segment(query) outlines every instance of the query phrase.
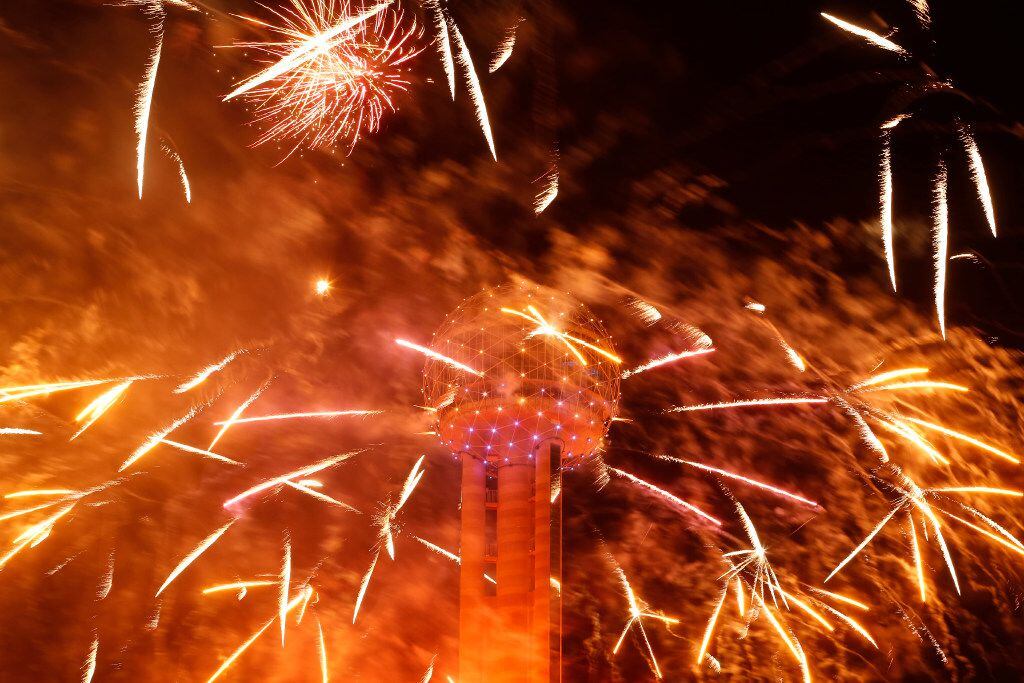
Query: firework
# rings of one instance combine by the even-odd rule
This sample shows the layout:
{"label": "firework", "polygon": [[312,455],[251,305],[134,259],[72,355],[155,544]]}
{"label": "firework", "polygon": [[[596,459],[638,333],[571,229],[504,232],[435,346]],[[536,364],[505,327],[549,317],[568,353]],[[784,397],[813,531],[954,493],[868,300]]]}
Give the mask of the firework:
{"label": "firework", "polygon": [[331,284],[329,280],[322,278],[315,281],[315,292],[318,296],[325,297],[329,292],[331,288]]}
{"label": "firework", "polygon": [[474,65],[473,61],[461,32],[451,17],[446,14],[449,30],[454,38],[454,42],[457,49],[457,63],[462,67],[469,93],[475,109],[477,119],[494,160],[497,161],[496,151],[485,101],[479,80]]}
{"label": "firework", "polygon": [[263,129],[255,144],[286,141],[293,151],[301,147],[316,149],[342,144],[351,151],[364,135],[375,133],[386,115],[397,110],[395,96],[409,88],[408,64],[422,49],[417,43],[423,32],[413,21],[408,27],[400,9],[388,9],[390,2],[381,3],[360,12],[347,0],[291,0],[291,7],[277,13],[281,25],[259,24],[274,34],[271,41],[238,43],[239,47],[250,49],[264,57],[270,66],[240,84],[223,99],[243,96],[255,111],[255,122]]}
{"label": "firework", "polygon": [[489,66],[489,72],[494,73],[511,57],[515,44],[518,27],[525,20],[519,16],[508,29],[493,53]]}
{"label": "firework", "polygon": [[745,483],[776,494],[785,497],[790,498],[814,507],[818,507],[818,503],[801,496],[771,485],[741,475],[704,464],[663,455],[658,457],[668,461],[687,465],[731,479],[741,481]]}
{"label": "firework", "polygon": [[328,671],[329,671],[327,655],[327,649],[323,629],[318,617],[316,621],[318,636],[318,651],[321,674],[321,683],[328,683],[329,679]]}
{"label": "firework", "polygon": [[666,625],[678,624],[680,620],[653,611],[639,600],[621,567],[612,558],[613,566],[628,604],[628,613],[629,617],[613,650],[613,654],[617,653],[631,627],[635,625],[645,646],[646,652],[649,657],[649,663],[653,672],[658,679],[662,679],[662,673],[643,625],[643,619],[647,618],[658,621]]}
{"label": "firework", "polygon": [[428,348],[403,339],[395,339],[395,343],[406,348],[412,349],[428,357],[439,361],[450,366],[478,376],[483,376],[483,373],[472,368],[451,358],[438,353]]}
{"label": "firework", "polygon": [[353,612],[352,623],[355,624],[363,601],[370,583],[374,570],[379,559],[379,552],[374,555],[369,567],[362,580],[360,586],[354,605]]}
{"label": "firework", "polygon": [[95,637],[91,645],[85,661],[83,665],[82,683],[90,683],[93,679],[96,669],[99,644],[99,638]]}
{"label": "firework", "polygon": [[559,184],[559,172],[557,164],[553,163],[535,182],[542,183],[542,187],[538,190],[534,200],[534,214],[538,215],[544,212],[553,202],[557,196]]}
{"label": "firework", "polygon": [[687,351],[676,353],[671,353],[626,371],[622,372],[622,379],[626,379],[631,376],[669,364],[673,363],[679,360],[707,354],[714,352],[714,349],[700,349],[693,351]]}
{"label": "firework", "polygon": [[882,136],[883,143],[881,158],[881,194],[880,205],[883,247],[889,270],[891,284],[894,292],[897,290],[893,236],[893,184],[891,162],[891,137],[886,131]]}
{"label": "firework", "polygon": [[981,153],[974,137],[969,130],[958,122],[961,140],[968,158],[968,163],[986,219],[993,237],[997,237],[997,228],[993,204]]}
{"label": "firework", "polygon": [[909,57],[909,53],[905,49],[888,39],[874,32],[843,20],[829,14],[822,12],[821,16],[847,32],[862,38],[882,49],[893,52],[903,57]]}
{"label": "firework", "polygon": [[234,519],[211,534],[201,542],[177,564],[154,595],[157,597],[186,569],[201,555],[210,547],[234,524]]}
{"label": "firework", "polygon": [[245,353],[244,349],[231,353],[216,363],[210,364],[198,372],[191,378],[174,389],[173,393],[179,394],[187,392],[201,384],[213,374],[220,371],[230,363],[240,354]]}
{"label": "firework", "polygon": [[282,564],[280,576],[279,605],[279,609],[278,618],[280,626],[281,640],[282,648],[285,644],[286,628],[287,621],[286,617],[288,610],[290,586],[291,582],[291,546],[290,537],[286,531],[284,542]]}
{"label": "firework", "polygon": [[42,433],[35,430],[21,428],[3,427],[0,430],[0,435],[41,435]]}
{"label": "firework", "polygon": [[138,196],[141,201],[143,193],[146,147],[153,99],[156,83],[156,79],[163,47],[165,14],[162,3],[158,1],[151,4],[155,22],[151,29],[155,36],[155,43],[151,51],[145,67],[143,78],[138,88],[135,109],[135,127],[137,138],[136,150],[137,162],[136,168]]}
{"label": "firework", "polygon": [[368,416],[380,414],[384,411],[376,410],[355,409],[355,410],[318,411],[310,412],[302,412],[257,416],[245,418],[238,418],[215,422],[216,426],[227,426],[272,421],[295,419],[316,418],[328,418],[346,416]]}
{"label": "firework", "polygon": [[945,308],[945,299],[948,243],[949,239],[947,193],[947,173],[944,160],[940,162],[934,181],[933,214],[934,234],[933,238],[935,277],[934,292],[936,312],[941,335],[946,339]]}
{"label": "firework", "polygon": [[299,479],[334,466],[364,451],[360,450],[351,451],[327,458],[289,473],[267,480],[248,489],[228,500],[222,506],[227,508],[251,496],[269,489],[284,485],[292,479]]}
{"label": "firework", "polygon": [[191,190],[191,185],[185,167],[184,163],[178,152],[164,142],[161,146],[166,155],[174,162],[177,168],[179,177],[182,187],[186,202],[190,204],[192,199]]}
{"label": "firework", "polygon": [[221,428],[209,445],[207,450],[212,450],[217,443],[224,435],[227,431],[243,413],[261,394],[269,385],[272,380],[269,379],[262,385],[235,409],[229,418],[221,424]]}
{"label": "firework", "polygon": [[132,379],[116,385],[102,394],[87,405],[75,418],[76,423],[86,422],[72,436],[69,440],[74,440],[99,419],[125,392],[132,385]]}
{"label": "firework", "polygon": [[430,13],[436,34],[435,41],[449,87],[452,100],[454,101],[456,88],[456,81],[454,61],[452,53],[448,24],[444,11],[441,7],[439,0],[424,0],[423,6]]}
{"label": "firework", "polygon": [[160,431],[154,433],[142,444],[119,466],[118,471],[121,472],[127,469],[137,462],[159,444],[171,433],[179,427],[194,418],[204,406],[196,405],[185,414]]}
{"label": "firework", "polygon": [[629,473],[613,467],[608,467],[608,471],[622,477],[646,490],[655,494],[664,500],[675,506],[680,507],[716,525],[721,525],[721,521],[717,519],[695,506],[668,492],[656,486]]}

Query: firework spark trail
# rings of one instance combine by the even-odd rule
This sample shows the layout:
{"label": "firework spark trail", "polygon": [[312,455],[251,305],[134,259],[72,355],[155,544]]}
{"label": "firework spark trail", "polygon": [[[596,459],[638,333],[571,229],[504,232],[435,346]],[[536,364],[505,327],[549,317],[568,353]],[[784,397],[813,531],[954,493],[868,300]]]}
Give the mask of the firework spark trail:
{"label": "firework spark trail", "polygon": [[718,526],[721,526],[722,522],[704,511],[674,495],[648,482],[622,470],[612,467],[608,467],[607,470],[622,477],[646,490],[654,493],[661,498],[674,505],[685,509]]}
{"label": "firework spark trail", "polygon": [[222,507],[228,508],[232,505],[248,497],[274,487],[281,485],[290,480],[305,477],[338,464],[364,451],[366,449],[358,449],[327,458],[289,473],[269,479],[246,490],[225,502]]}
{"label": "firework spark trail", "polygon": [[281,640],[282,648],[285,642],[288,606],[289,602],[288,596],[290,591],[291,577],[291,545],[290,536],[286,530],[284,540],[282,564],[280,576],[280,586],[278,602],[279,606],[278,619],[280,624]]}
{"label": "firework spark trail", "polygon": [[461,558],[457,555],[449,551],[418,536],[412,535],[412,538],[422,544],[429,549],[447,559],[451,560],[457,564],[461,564]]}
{"label": "firework spark trail", "polygon": [[4,499],[10,499],[27,497],[48,496],[64,496],[79,493],[79,490],[69,489],[33,489],[9,493],[4,495]]}
{"label": "firework spark trail", "polygon": [[895,53],[903,57],[910,57],[909,52],[889,39],[869,30],[848,22],[826,13],[822,12],[821,16],[847,32],[856,35],[881,48]]}
{"label": "firework spark trail", "polygon": [[208,450],[212,450],[217,443],[224,435],[227,431],[251,404],[255,402],[257,399],[270,384],[273,379],[268,379],[233,411],[232,415],[225,421],[221,424],[221,428],[208,446]]}
{"label": "firework spark trail", "polygon": [[896,434],[919,448],[929,456],[935,462],[944,465],[949,465],[951,461],[944,456],[915,430],[896,418],[892,418],[892,420],[883,420],[879,422],[882,427]]}
{"label": "firework spark trail", "polygon": [[214,422],[215,426],[227,426],[288,419],[351,416],[369,416],[381,414],[384,411],[378,410],[355,409],[355,410],[320,411],[316,412],[302,412],[240,418]]}
{"label": "firework spark trail", "polygon": [[367,571],[362,580],[354,605],[352,623],[355,624],[359,612],[371,580],[374,570],[379,559],[379,550],[375,555]]}
{"label": "firework spark trail", "polygon": [[372,6],[358,15],[344,18],[333,26],[304,40],[293,50],[282,57],[279,61],[240,83],[237,87],[224,97],[222,101],[228,101],[282,75],[315,57],[319,53],[329,50],[335,42],[342,38],[353,28],[380,13],[391,4],[391,0]]}
{"label": "firework spark trail", "polygon": [[236,466],[243,466],[243,463],[210,451],[187,445],[176,441],[165,439],[161,439],[159,443],[167,445],[182,451],[195,454]]}
{"label": "firework spark trail", "polygon": [[725,588],[721,593],[718,601],[706,626],[698,652],[695,664],[698,668],[703,661],[722,607],[728,592],[728,583]]}
{"label": "firework spark trail", "polygon": [[971,389],[962,385],[946,382],[922,380],[918,381],[914,381],[891,383],[862,390],[864,394],[883,391],[897,391],[917,389],[928,389],[945,390],[961,392],[967,392]]}
{"label": "firework spark trail", "polygon": [[553,202],[557,198],[559,187],[559,171],[557,163],[552,163],[548,170],[543,173],[535,182],[539,182],[543,183],[542,187],[538,190],[534,199],[533,206],[534,214],[539,215],[545,211]]}
{"label": "firework spark trail", "polygon": [[850,616],[824,603],[819,603],[826,610],[844,622],[869,642],[877,649],[880,649],[877,643],[867,630]]}
{"label": "firework spark trail", "polygon": [[160,443],[172,432],[193,418],[205,406],[202,404],[197,404],[190,409],[189,412],[176,420],[170,425],[163,429],[153,434],[130,455],[118,468],[118,472],[122,472],[137,462]]}
{"label": "firework spark trail", "polygon": [[831,573],[822,582],[826,583],[859,554],[894,516],[903,508],[903,504],[897,506],[886,515],[872,530],[857,547],[833,569]]}
{"label": "firework spark trail", "polygon": [[940,161],[934,182],[933,199],[933,216],[934,234],[933,238],[935,277],[934,294],[937,318],[942,338],[946,339],[945,304],[945,297],[947,270],[948,230],[947,173],[945,161]]}
{"label": "firework spark trail", "polygon": [[713,353],[716,349],[710,348],[669,354],[653,360],[629,370],[624,371],[621,376],[623,380],[631,376],[672,363],[676,361],[692,357]]}
{"label": "firework spark trail", "polygon": [[917,418],[906,416],[902,419],[918,425],[941,433],[945,435],[968,443],[999,457],[1015,464],[1020,464],[1021,460],[1013,455],[968,435],[948,428],[938,424],[933,423]]}
{"label": "firework spark trail", "polygon": [[535,307],[531,305],[526,307],[529,313],[505,307],[500,308],[500,312],[519,317],[529,321],[537,326],[528,336],[550,336],[562,341],[584,367],[588,365],[586,359],[574,344],[578,344],[600,355],[617,364],[624,362],[620,357],[601,347],[559,330],[549,323]]}
{"label": "firework spark trail", "polygon": [[973,493],[999,495],[1003,495],[1015,497],[1024,497],[1024,492],[1016,490],[977,486],[972,486],[968,487],[949,487],[933,488],[929,489],[930,492],[949,493]]}
{"label": "firework spark trail", "polygon": [[856,391],[865,387],[876,385],[888,382],[891,380],[917,374],[925,374],[929,372],[929,368],[917,367],[907,367],[885,372],[870,377],[849,387],[848,391]]}
{"label": "firework spark trail", "polygon": [[917,19],[922,28],[926,30],[930,28],[931,22],[931,14],[928,0],[908,0],[914,11]]}
{"label": "firework spark trail", "polygon": [[318,635],[318,652],[321,674],[321,683],[329,683],[329,670],[327,654],[327,649],[323,629],[319,618],[316,618],[316,622]]}
{"label": "firework spark trail", "polygon": [[[211,677],[206,682],[211,683],[221,676],[234,662],[280,617],[276,615],[268,621],[228,657]],[[303,601],[308,599],[307,594],[312,590],[308,585],[306,589],[288,603],[285,613],[286,615],[300,605]]]}
{"label": "firework spark trail", "polygon": [[973,180],[989,226],[993,237],[997,237],[997,228],[992,198],[982,157],[974,136],[966,127],[958,123],[961,140],[968,158],[969,166]]}
{"label": "firework spark trail", "polygon": [[814,592],[831,598],[838,601],[855,607],[864,611],[870,611],[870,607],[864,603],[844,595],[819,588],[811,586],[810,589]]}
{"label": "firework spark trail", "polygon": [[494,73],[509,59],[512,54],[516,40],[518,27],[525,20],[519,16],[515,21],[506,31],[505,35],[494,51],[489,66],[489,73]]}
{"label": "firework spark trail", "polygon": [[166,143],[162,143],[162,148],[165,153],[176,165],[186,201],[187,203],[191,204],[191,186],[183,161],[178,153]]}
{"label": "firework spark trail", "polygon": [[609,557],[613,564],[614,569],[618,577],[629,607],[629,617],[617,642],[612,651],[615,655],[620,649],[626,635],[632,626],[636,624],[649,657],[649,663],[653,672],[658,680],[663,677],[652,647],[642,623],[643,618],[652,618],[668,625],[680,623],[678,619],[653,612],[641,605],[623,570],[613,558]]}
{"label": "firework spark trail", "polygon": [[83,673],[81,679],[82,683],[91,683],[95,674],[97,663],[99,640],[97,635],[93,640],[86,658],[83,664]]}
{"label": "firework spark trail", "polygon": [[841,410],[849,416],[856,426],[863,442],[873,451],[877,454],[881,462],[888,462],[889,458],[888,453],[884,445],[872,429],[859,410],[857,409],[847,401],[838,395],[833,395],[830,401],[838,406]]}
{"label": "firework spark trail", "polygon": [[390,560],[395,560],[395,550],[393,530],[398,514],[413,493],[425,473],[421,468],[423,462],[426,456],[422,455],[415,463],[405,481],[397,503],[393,506],[388,506],[380,517],[381,530],[379,534],[385,545]]}
{"label": "firework spark trail", "polygon": [[73,381],[10,387],[0,389],[0,404],[13,401],[18,401],[37,396],[47,396],[53,393],[108,383],[116,380],[110,379]]}
{"label": "firework spark trail", "polygon": [[235,520],[232,520],[209,536],[201,542],[189,553],[185,556],[171,572],[155,594],[156,598],[189,566],[212,545],[234,524]]}
{"label": "firework spark trail", "polygon": [[428,667],[421,679],[419,683],[429,683],[433,677],[434,671],[437,655],[435,654],[432,658]]}
{"label": "firework spark trail", "polygon": [[909,491],[904,495],[932,524],[934,535],[953,581],[957,594],[961,594],[959,582],[955,569],[951,554],[942,533],[940,521],[926,500],[924,492],[907,474],[901,473],[900,478]]}
{"label": "firework spark trail", "polygon": [[666,412],[685,412],[737,408],[783,405],[812,404],[822,404],[830,402],[827,398],[816,396],[796,396],[794,397],[766,398],[692,405],[688,406],[677,406],[667,409]]}
{"label": "firework spark trail", "polygon": [[234,360],[238,356],[246,351],[243,349],[231,353],[216,363],[207,366],[198,372],[191,378],[174,389],[172,393],[179,394],[184,393],[194,388],[202,383],[213,374],[221,370]]}
{"label": "firework spark trail", "polygon": [[452,53],[448,24],[444,11],[440,5],[439,0],[424,0],[423,6],[430,13],[434,26],[437,35],[435,39],[439,54],[449,87],[452,100],[454,101],[456,88],[456,81],[454,61]]}
{"label": "firework spark trail", "polygon": [[152,49],[146,65],[143,78],[138,88],[136,104],[134,108],[135,118],[135,128],[137,136],[136,154],[137,158],[137,180],[138,196],[141,201],[143,193],[145,158],[149,125],[157,74],[163,46],[165,14],[161,0],[154,0],[150,5],[149,11],[155,20],[155,25],[150,29],[155,35],[155,44]]}
{"label": "firework spark trail", "polygon": [[115,559],[115,554],[112,550],[108,558],[107,568],[102,578],[98,588],[96,597],[97,601],[104,600],[109,594],[112,588],[114,575]]}
{"label": "firework spark trail", "polygon": [[254,580],[252,581],[242,581],[224,584],[220,584],[208,587],[202,590],[203,595],[210,594],[219,592],[232,591],[257,587],[266,587],[278,585],[280,581],[260,580]]}
{"label": "firework spark trail", "polygon": [[657,307],[647,302],[637,298],[634,298],[627,304],[628,308],[644,322],[648,326],[653,325],[664,317]]}
{"label": "firework spark trail", "polygon": [[913,515],[908,512],[907,517],[909,533],[911,540],[911,544],[915,567],[915,572],[920,594],[922,604],[927,601],[927,597],[926,586],[923,569],[923,561],[917,535],[915,524],[913,519]]}
{"label": "firework spark trail", "polygon": [[362,514],[359,510],[350,505],[318,491],[314,490],[299,482],[286,481],[282,483],[287,486],[303,493],[316,499],[348,510],[358,514]]}
{"label": "firework spark trail", "polygon": [[882,133],[882,149],[880,165],[881,187],[880,201],[881,223],[883,246],[893,291],[897,292],[897,285],[895,267],[893,215],[893,183],[891,163],[891,136],[887,131]]}
{"label": "firework spark trail", "polygon": [[421,345],[408,341],[404,339],[396,338],[395,343],[399,345],[416,351],[428,357],[450,366],[481,377],[485,375],[483,372],[478,371],[471,367]]}
{"label": "firework spark trail", "polygon": [[0,435],[42,435],[41,432],[29,429],[4,427],[0,429]]}
{"label": "firework spark trail", "polygon": [[478,122],[481,128],[489,149],[494,160],[497,161],[495,147],[485,101],[478,77],[469,51],[461,32],[450,15],[445,14],[448,25],[458,51],[457,62],[462,67],[468,88],[475,110]]}
{"label": "firework spark trail", "polygon": [[73,441],[99,419],[126,391],[134,381],[128,380],[109,389],[91,402],[74,418],[76,422],[86,422],[70,437],[69,441]]}
{"label": "firework spark trail", "polygon": [[731,472],[710,466],[705,464],[678,458],[666,455],[659,455],[657,458],[668,461],[691,466],[699,469],[743,482],[764,490],[772,492],[778,495],[790,498],[814,507],[819,507],[818,503],[801,496],[771,485]]}
{"label": "firework spark trail", "polygon": [[788,633],[786,629],[775,615],[761,596],[754,594],[751,597],[759,602],[761,609],[768,619],[769,622],[773,627],[799,664],[805,681],[809,683],[811,679],[808,661],[802,647],[797,639],[790,633]]}

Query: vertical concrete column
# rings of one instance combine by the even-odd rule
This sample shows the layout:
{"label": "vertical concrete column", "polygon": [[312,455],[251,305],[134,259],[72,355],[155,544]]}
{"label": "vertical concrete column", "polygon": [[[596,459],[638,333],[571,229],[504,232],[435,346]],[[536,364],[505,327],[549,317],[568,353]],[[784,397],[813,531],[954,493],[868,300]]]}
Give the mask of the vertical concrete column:
{"label": "vertical concrete column", "polygon": [[484,596],[485,514],[485,462],[467,454],[462,455],[463,466],[461,496],[460,579],[459,666],[459,683],[484,683],[483,657],[486,653],[488,645],[497,635],[488,631],[488,616]]}
{"label": "vertical concrete column", "polygon": [[552,452],[558,449],[544,443],[536,452],[536,479],[534,509],[534,599],[532,623],[533,639],[533,682],[546,683],[550,680],[552,588],[550,584],[551,572],[551,471]]}
{"label": "vertical concrete column", "polygon": [[533,602],[533,560],[531,546],[534,524],[532,489],[535,466],[528,453],[511,454],[510,461],[501,463],[498,471],[497,542],[497,601],[500,629],[491,639],[498,654],[492,680],[497,683],[531,683],[530,666],[533,654],[530,620]]}

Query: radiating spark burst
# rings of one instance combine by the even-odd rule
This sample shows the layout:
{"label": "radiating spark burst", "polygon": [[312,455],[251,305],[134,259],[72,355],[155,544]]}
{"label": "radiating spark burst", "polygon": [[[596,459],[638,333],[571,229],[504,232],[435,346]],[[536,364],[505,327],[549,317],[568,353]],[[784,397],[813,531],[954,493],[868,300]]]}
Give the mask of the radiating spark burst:
{"label": "radiating spark burst", "polygon": [[227,508],[249,497],[275,487],[284,485],[291,480],[303,478],[311,474],[327,469],[347,460],[357,454],[362,453],[365,449],[359,449],[330,457],[280,476],[269,479],[246,490],[225,502],[222,507]]}
{"label": "radiating spark burst", "polygon": [[821,16],[847,32],[856,35],[881,48],[895,53],[903,57],[910,57],[909,52],[889,39],[869,30],[838,18],[822,11]]}
{"label": "radiating spark burst", "polygon": [[198,372],[191,378],[174,389],[172,393],[179,394],[184,393],[200,385],[213,374],[220,371],[241,354],[246,352],[242,349],[231,353],[218,362],[209,365]]}
{"label": "radiating spark burst", "polygon": [[81,679],[82,683],[91,683],[95,673],[97,665],[99,642],[98,636],[95,636],[91,645],[88,653],[82,667],[83,671]]}
{"label": "radiating spark burst", "polygon": [[893,183],[891,161],[891,136],[887,130],[882,133],[882,148],[880,164],[881,168],[880,173],[881,186],[880,203],[882,239],[886,261],[888,266],[891,284],[894,292],[897,291],[897,285],[895,267],[893,214]]}
{"label": "radiating spark burst", "polygon": [[664,500],[675,506],[680,507],[718,526],[723,523],[719,520],[697,507],[666,491],[636,476],[622,470],[612,467],[607,467],[608,471],[622,477],[646,490],[655,494]]}
{"label": "radiating spark burst", "polygon": [[993,203],[985,169],[982,157],[974,136],[966,126],[957,122],[960,138],[968,158],[969,167],[985,216],[993,237],[997,237],[997,229]]}
{"label": "radiating spark burst", "polygon": [[629,370],[624,371],[621,376],[623,380],[635,375],[684,359],[711,353],[716,350],[712,348],[689,351],[685,351],[677,353],[670,353]]}
{"label": "radiating spark burst", "polygon": [[188,413],[179,418],[163,429],[151,435],[119,466],[118,471],[122,472],[130,467],[137,462],[165,439],[170,434],[175,430],[196,416],[204,406],[200,404],[191,408]]}
{"label": "radiating spark burst", "polygon": [[234,524],[235,520],[232,520],[211,534],[202,541],[177,564],[154,595],[157,597],[186,569],[208,549]]}
{"label": "radiating spark burst", "polygon": [[640,601],[636,595],[622,568],[612,559],[613,565],[628,605],[628,613],[629,617],[613,650],[613,654],[617,654],[627,634],[633,625],[636,626],[646,649],[652,671],[659,680],[663,677],[661,670],[643,625],[643,619],[648,618],[669,625],[679,624],[680,620],[651,610],[648,606]]}
{"label": "radiating spark burst", "polygon": [[947,173],[945,161],[940,160],[934,182],[933,197],[933,237],[935,278],[934,295],[937,318],[942,338],[946,339],[945,302],[945,296],[947,273],[947,256],[949,237],[947,191]]}
{"label": "radiating spark burst", "polygon": [[99,419],[127,390],[134,380],[127,380],[109,389],[91,402],[75,417],[75,421],[80,423],[85,422],[68,440],[73,441]]}
{"label": "radiating spark burst", "polygon": [[189,205],[192,199],[191,190],[191,185],[182,159],[178,152],[166,143],[162,143],[161,148],[169,158],[175,163],[186,201]]}
{"label": "radiating spark burst", "polygon": [[0,429],[0,435],[42,435],[42,433],[38,431],[29,429],[19,428],[4,427]]}
{"label": "radiating spark burst", "polygon": [[527,320],[537,326],[528,335],[529,337],[540,336],[549,336],[561,341],[583,366],[589,365],[586,358],[576,346],[581,346],[617,364],[621,364],[624,360],[606,349],[558,329],[548,322],[534,306],[530,305],[525,312],[519,310],[503,307],[499,310],[503,313],[513,315]]}
{"label": "radiating spark burst", "polygon": [[814,507],[818,507],[818,503],[804,497],[788,491],[745,476],[710,466],[705,464],[664,455],[659,456],[659,458],[668,461],[690,466],[728,478],[736,480],[776,494],[785,497],[790,498]]}
{"label": "radiating spark burst", "polygon": [[415,463],[411,469],[405,481],[397,502],[393,505],[386,506],[379,518],[380,530],[379,534],[380,540],[384,545],[390,559],[395,560],[394,531],[398,514],[408,501],[426,472],[421,467],[426,456],[422,455]]}
{"label": "radiating spark burst", "polygon": [[318,418],[327,418],[349,416],[362,417],[383,414],[382,410],[356,409],[344,410],[303,412],[258,416],[213,422],[218,426],[224,426],[293,419]]}
{"label": "radiating spark burst", "polygon": [[143,192],[146,149],[151,112],[156,83],[156,79],[163,47],[165,14],[161,0],[153,0],[149,5],[148,13],[155,19],[151,31],[155,36],[155,42],[147,61],[143,77],[137,91],[137,98],[134,109],[135,117],[135,129],[137,137],[136,151],[137,161],[137,184],[138,196],[141,201]]}
{"label": "radiating spark burst", "polygon": [[251,404],[255,402],[272,381],[272,379],[268,379],[233,411],[232,415],[225,421],[220,424],[221,428],[209,445],[207,450],[212,450],[227,431]]}
{"label": "radiating spark burst", "polygon": [[446,18],[450,32],[453,37],[457,53],[456,61],[462,69],[475,111],[477,119],[494,160],[497,161],[496,151],[485,101],[479,80],[474,65],[473,61],[461,32],[450,15],[446,14]]}
{"label": "radiating spark burst", "polygon": [[453,102],[455,97],[456,83],[455,67],[452,53],[450,33],[444,11],[441,7],[439,0],[423,0],[423,6],[430,14],[434,27],[436,35],[434,42],[437,47],[447,81],[449,85],[450,93]]}
{"label": "radiating spark burst", "polygon": [[282,563],[280,575],[280,585],[278,602],[279,606],[278,620],[280,625],[281,640],[282,648],[285,643],[287,621],[286,617],[288,610],[290,586],[291,584],[291,541],[290,536],[286,531],[284,540]]}
{"label": "radiating spark burst", "polygon": [[493,53],[489,66],[489,72],[494,73],[509,59],[512,54],[515,45],[518,27],[524,21],[524,17],[517,17],[513,24],[506,30],[505,34]]}
{"label": "radiating spark burst", "polygon": [[358,14],[359,8],[348,0],[291,0],[291,6],[276,13],[281,25],[261,24],[274,35],[271,41],[239,43],[238,47],[250,49],[265,57],[271,66],[236,88],[226,99],[241,95],[253,105],[256,123],[264,129],[255,143],[286,142],[291,146],[290,154],[299,148],[318,149],[343,144],[350,153],[363,136],[377,132],[386,114],[397,111],[395,96],[409,89],[408,62],[423,50],[418,43],[423,33],[414,20],[407,26],[402,9],[385,9],[390,3],[380,4]]}
{"label": "radiating spark burst", "polygon": [[396,338],[395,343],[399,345],[416,351],[428,357],[450,366],[481,377],[485,374],[469,366],[421,345],[408,341],[404,339]]}
{"label": "radiating spark burst", "polygon": [[556,161],[539,177],[534,181],[542,184],[534,199],[533,206],[534,214],[539,215],[545,211],[554,201],[557,196],[559,187],[559,169]]}

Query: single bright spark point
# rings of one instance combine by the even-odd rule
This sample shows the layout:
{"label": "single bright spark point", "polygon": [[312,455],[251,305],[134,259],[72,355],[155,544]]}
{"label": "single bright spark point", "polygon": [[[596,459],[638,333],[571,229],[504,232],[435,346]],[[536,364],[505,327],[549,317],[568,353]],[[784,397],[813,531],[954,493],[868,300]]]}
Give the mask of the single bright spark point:
{"label": "single bright spark point", "polygon": [[315,282],[315,291],[317,295],[322,297],[326,296],[329,292],[331,288],[331,284],[329,280],[321,278]]}

